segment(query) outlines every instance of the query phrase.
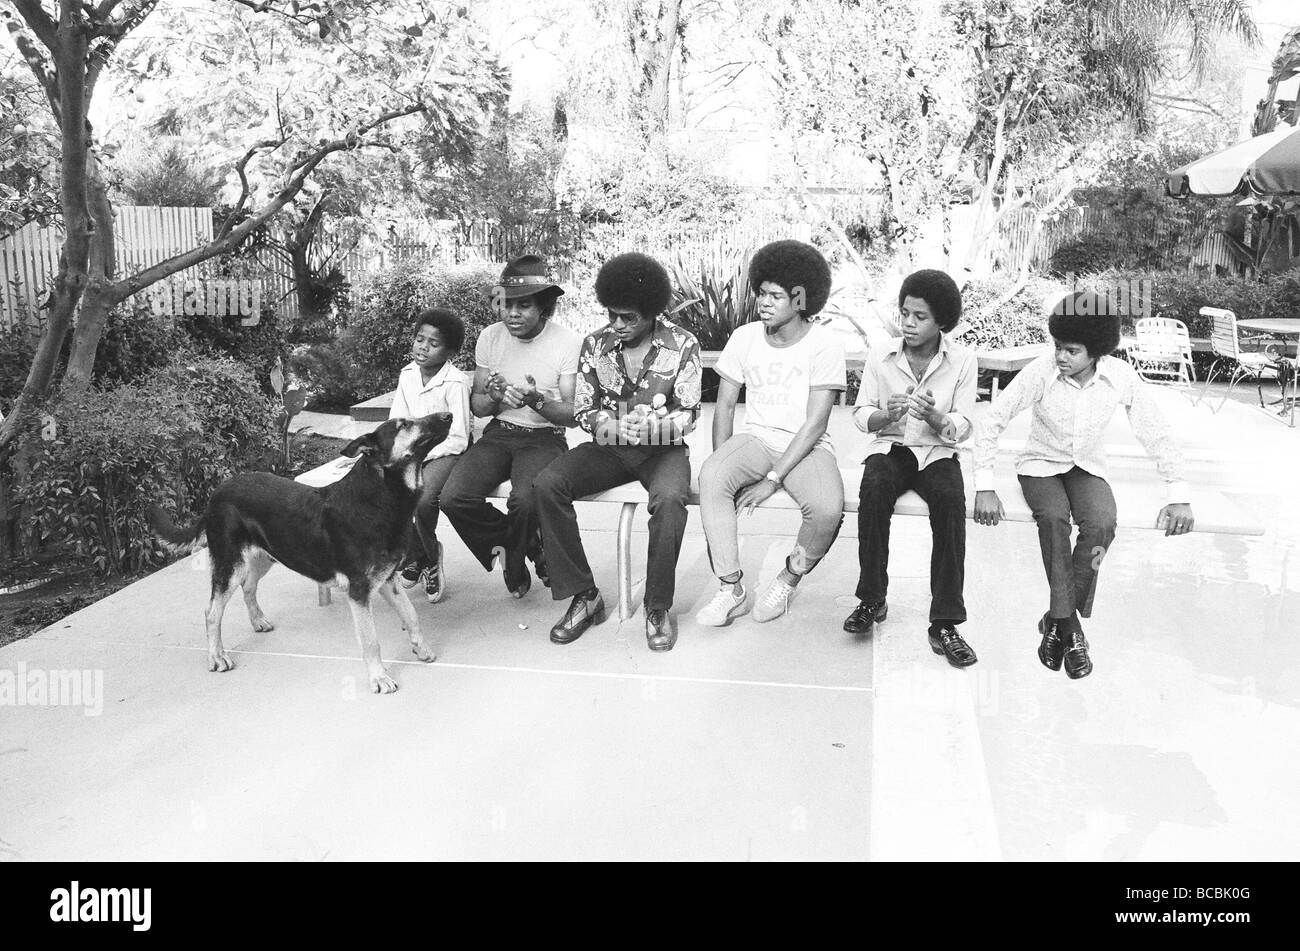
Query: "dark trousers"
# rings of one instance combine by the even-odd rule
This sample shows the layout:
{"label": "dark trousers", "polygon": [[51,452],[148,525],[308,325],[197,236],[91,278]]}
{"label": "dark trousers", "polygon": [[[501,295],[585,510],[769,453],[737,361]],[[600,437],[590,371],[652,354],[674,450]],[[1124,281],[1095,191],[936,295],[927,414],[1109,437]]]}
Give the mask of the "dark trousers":
{"label": "dark trousers", "polygon": [[[524,556],[538,532],[532,485],[535,476],[568,448],[564,435],[550,428],[528,431],[506,427],[495,420],[486,427],[482,436],[461,457],[441,491],[441,509],[474,556],[487,569],[491,569],[494,556],[503,551],[507,568],[516,577],[524,568]],[[486,495],[507,478],[513,483],[505,515],[485,499]]]}
{"label": "dark trousers", "polygon": [[460,459],[460,455],[449,455],[426,461],[422,470],[422,487],[414,515],[414,537],[408,545],[407,555],[408,561],[416,562],[425,567],[438,565],[438,557],[436,532],[439,516],[439,508],[441,493],[451,473]]}
{"label": "dark trousers", "polygon": [[557,600],[572,597],[594,586],[594,579],[582,545],[573,500],[637,480],[648,490],[649,534],[647,582],[644,602],[646,610],[668,610],[673,604],[676,568],[687,519],[685,503],[690,489],[690,467],[688,449],[683,446],[639,446],[587,443],[575,447],[547,467],[534,481],[535,501],[549,566],[552,596]]}
{"label": "dark trousers", "polygon": [[895,503],[905,491],[914,490],[928,504],[932,538],[930,576],[932,596],[929,620],[960,623],[968,619],[963,597],[966,518],[966,504],[963,477],[956,458],[939,459],[920,470],[914,453],[904,446],[894,445],[888,454],[874,454],[866,458],[860,490],[858,515],[860,576],[856,594],[859,600],[874,604],[884,599],[887,593],[890,525]]}
{"label": "dark trousers", "polygon": [[[1023,493],[1037,523],[1041,553],[1050,588],[1050,615],[1056,618],[1067,618],[1077,611],[1081,617],[1090,617],[1095,593],[1099,567],[1115,536],[1117,511],[1113,493],[1107,481],[1076,466],[1064,474],[1047,477],[1018,476]],[[1071,551],[1072,516],[1079,529],[1076,543]]]}

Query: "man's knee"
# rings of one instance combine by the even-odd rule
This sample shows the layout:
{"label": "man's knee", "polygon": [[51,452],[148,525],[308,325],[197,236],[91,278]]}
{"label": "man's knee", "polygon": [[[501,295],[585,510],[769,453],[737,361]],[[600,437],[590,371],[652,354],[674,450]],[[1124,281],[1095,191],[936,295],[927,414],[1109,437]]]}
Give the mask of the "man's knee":
{"label": "man's knee", "polygon": [[648,495],[647,511],[652,515],[658,512],[673,513],[685,513],[687,502],[689,498],[689,483],[674,483],[654,486]]}
{"label": "man's knee", "polygon": [[940,516],[955,516],[959,514],[963,519],[965,515],[966,500],[964,492],[960,486],[954,485],[944,485],[932,489],[928,494],[927,504],[932,514]]}
{"label": "man's knee", "polygon": [[1098,512],[1089,514],[1080,518],[1079,525],[1080,536],[1084,538],[1100,540],[1106,545],[1114,538],[1117,528],[1117,517],[1115,512]]}
{"label": "man's knee", "polygon": [[870,457],[865,467],[859,489],[859,496],[861,501],[892,497],[894,493],[894,483],[893,474],[886,465],[873,464],[874,457]]}
{"label": "man's knee", "polygon": [[833,535],[838,532],[844,516],[842,503],[834,505],[834,500],[829,502],[819,500],[801,505],[803,517],[805,521],[817,535]]}
{"label": "man's knee", "polygon": [[[533,479],[531,489],[519,494],[529,496],[523,500],[524,504],[531,504],[537,500],[564,500],[571,501],[571,485],[567,474],[558,466],[547,466]],[[515,492],[511,492],[510,503],[513,507],[521,504]]]}

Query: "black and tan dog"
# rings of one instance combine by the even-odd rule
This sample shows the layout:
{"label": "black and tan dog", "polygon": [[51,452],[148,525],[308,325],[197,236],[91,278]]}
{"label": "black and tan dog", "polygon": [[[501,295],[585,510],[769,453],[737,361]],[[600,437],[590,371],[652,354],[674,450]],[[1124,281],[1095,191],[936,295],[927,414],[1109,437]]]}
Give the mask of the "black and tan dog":
{"label": "black and tan dog", "polygon": [[339,482],[317,489],[268,473],[237,474],[216,489],[202,519],[190,528],[178,529],[158,506],[149,509],[154,530],[173,549],[186,552],[207,546],[211,565],[211,598],[206,614],[210,671],[229,671],[234,665],[222,646],[221,625],[224,609],[236,585],[241,585],[253,628],[260,632],[274,629],[256,601],[257,584],[275,561],[321,584],[332,582],[345,585],[372,692],[391,693],[398,688],[382,666],[370,599],[376,591],[395,608],[410,639],[413,652],[424,663],[436,659],[423,640],[415,610],[394,576],[404,559],[421,479],[421,463],[428,451],[448,435],[451,414],[441,413],[420,418],[388,420],[371,433],[350,442],[342,455],[361,458]]}

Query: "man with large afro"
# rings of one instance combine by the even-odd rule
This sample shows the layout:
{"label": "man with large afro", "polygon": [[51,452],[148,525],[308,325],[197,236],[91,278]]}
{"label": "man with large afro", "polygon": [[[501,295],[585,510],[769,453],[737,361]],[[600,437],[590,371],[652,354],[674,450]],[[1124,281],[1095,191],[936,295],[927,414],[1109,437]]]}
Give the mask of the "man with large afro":
{"label": "man with large afro", "polygon": [[586,337],[580,354],[574,408],[576,423],[593,436],[593,441],[576,447],[549,465],[534,481],[539,519],[551,571],[551,589],[554,600],[573,599],[549,635],[554,644],[570,644],[605,617],[605,607],[583,548],[573,501],[637,480],[648,492],[649,531],[645,596],[645,633],[650,650],[669,651],[676,643],[678,627],[672,610],[677,562],[686,526],[691,472],[685,437],[693,428],[700,408],[701,356],[697,339],[662,315],[671,298],[672,286],[664,266],[647,255],[634,252],[614,256],[601,267],[594,284],[597,298],[607,311],[609,324]]}
{"label": "man with large afro", "polygon": [[[1154,524],[1168,535],[1183,534],[1195,525],[1182,473],[1183,459],[1150,385],[1143,382],[1129,363],[1109,355],[1119,343],[1119,313],[1111,299],[1086,290],[1069,294],[1055,305],[1047,321],[1054,349],[1023,369],[995,402],[977,435],[974,462],[976,489],[975,522],[995,526],[1004,514],[993,480],[998,438],[1011,419],[1027,408],[1032,411],[1030,432],[1016,465],[1021,490],[1037,524],[1040,548],[1049,584],[1049,607],[1038,623],[1040,662],[1052,672],[1063,668],[1072,680],[1086,676],[1094,669],[1079,618],[1091,616],[1100,564],[1115,536],[1117,515],[1114,495],[1106,477],[1105,429],[1120,406],[1125,406],[1131,426],[1166,483],[1167,504],[1159,511]],[[1072,525],[1078,525],[1077,543],[1071,548]]]}
{"label": "man with large afro", "polygon": [[[827,553],[843,521],[843,483],[826,427],[838,395],[847,387],[844,345],[837,332],[811,321],[828,300],[831,278],[829,266],[815,247],[787,239],[760,248],[750,263],[749,280],[757,299],[758,321],[741,325],[731,335],[715,367],[720,379],[712,431],[714,451],[704,464],[700,478],[701,511],[712,569],[720,584],[712,599],[696,615],[697,624],[723,627],[747,611],[748,595],[740,560],[737,511],[751,511],[782,489],[800,505],[802,523],[790,556],[753,601],[751,618],[762,623],[786,614],[800,582]],[[745,429],[734,433],[735,409],[742,387],[746,390]]]}
{"label": "man with large afro", "polygon": [[1083,345],[1092,359],[1111,355],[1119,346],[1121,334],[1120,313],[1111,297],[1087,291],[1077,291],[1063,297],[1054,307],[1049,317],[1048,328],[1050,336],[1056,340]]}
{"label": "man with large afro", "polygon": [[672,285],[666,269],[652,257],[638,252],[628,252],[609,259],[601,268],[596,278],[595,289],[598,301],[605,309],[634,310],[643,317],[652,319],[666,309],[671,299]]}
{"label": "man with large afro", "polygon": [[832,280],[830,268],[822,254],[811,245],[791,239],[769,243],[757,251],[751,260],[748,274],[750,286],[756,294],[764,282],[772,282],[783,288],[791,297],[803,317],[810,318],[822,310],[829,296]]}

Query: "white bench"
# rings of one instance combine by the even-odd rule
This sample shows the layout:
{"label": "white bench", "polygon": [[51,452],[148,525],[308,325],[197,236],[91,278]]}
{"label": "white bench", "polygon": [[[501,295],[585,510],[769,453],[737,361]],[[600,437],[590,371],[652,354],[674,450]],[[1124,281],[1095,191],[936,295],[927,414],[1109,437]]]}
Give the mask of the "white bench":
{"label": "white bench", "polygon": [[[646,502],[646,491],[635,481],[585,498],[583,502],[612,503],[621,505],[617,534],[616,567],[618,586],[620,620],[627,620],[636,610],[632,595],[631,545],[633,520],[638,505]],[[1220,492],[1197,489],[1193,501],[1196,532],[1256,536],[1264,534],[1263,528],[1248,521],[1238,506]],[[1154,530],[1154,516],[1164,504],[1162,484],[1153,479],[1139,484],[1124,482],[1111,483],[1116,496],[1119,528]],[[996,486],[1008,522],[1034,522],[1014,473],[999,474]],[[339,465],[341,458],[297,476],[296,481],[316,487],[327,485],[339,479],[348,469]],[[857,467],[840,469],[845,486],[845,514],[858,512],[858,491],[862,469]],[[928,505],[913,491],[908,491],[898,498],[894,511],[896,515],[928,517]],[[785,491],[779,491],[762,505],[770,509],[799,510],[799,505]],[[973,479],[964,471],[967,494],[967,518],[972,517],[974,500]],[[507,481],[498,486],[488,497],[506,499],[512,484]],[[693,481],[687,505],[699,505],[698,483]],[[320,588],[320,604],[329,604],[328,587]]]}

